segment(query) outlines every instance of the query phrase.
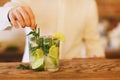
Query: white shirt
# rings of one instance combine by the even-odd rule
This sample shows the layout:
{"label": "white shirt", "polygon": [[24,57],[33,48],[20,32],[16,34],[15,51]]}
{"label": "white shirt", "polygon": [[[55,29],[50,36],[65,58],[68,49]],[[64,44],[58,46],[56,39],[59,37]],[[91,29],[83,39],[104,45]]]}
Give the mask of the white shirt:
{"label": "white shirt", "polygon": [[[94,56],[99,57],[104,57],[104,53],[103,46],[100,39],[98,28],[98,17],[97,13],[96,4],[94,0],[33,0],[12,0],[12,1],[8,3],[2,7],[0,7],[0,30],[2,30],[10,26],[10,24],[7,18],[8,11],[12,8],[14,7],[21,6],[30,6],[33,11],[35,15],[36,19],[36,23],[41,29],[41,34],[48,34],[56,32],[60,32],[65,35],[65,42],[61,44],[60,57],[62,59],[70,59],[75,58],[90,57]],[[29,61],[28,44],[27,45],[28,40],[26,38],[26,44],[24,57],[23,58],[23,62],[27,62]],[[83,43],[84,43],[86,50],[86,54],[85,52],[83,56],[82,54]],[[25,30],[27,35],[28,32],[29,34],[29,29],[27,28]]]}

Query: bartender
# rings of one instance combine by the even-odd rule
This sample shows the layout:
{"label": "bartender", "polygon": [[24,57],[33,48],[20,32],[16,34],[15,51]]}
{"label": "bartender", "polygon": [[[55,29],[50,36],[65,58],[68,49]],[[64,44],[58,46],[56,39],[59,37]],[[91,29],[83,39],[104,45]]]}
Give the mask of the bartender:
{"label": "bartender", "polygon": [[[4,6],[0,7],[0,30],[3,30],[14,27],[18,29],[20,28],[24,28],[27,35],[29,33],[31,29],[35,29],[35,26],[36,24],[40,26],[41,30],[41,35],[53,33],[58,32],[62,33],[65,37],[66,40],[65,41],[61,46],[60,53],[60,58],[63,59],[82,58],[101,57],[105,57],[104,50],[100,37],[100,35],[98,29],[98,16],[96,4],[95,0],[33,0],[11,0],[11,1],[5,4]],[[29,58],[28,39],[26,35],[26,45],[22,62],[29,62]],[[83,46],[84,48],[85,51],[83,51]]]}

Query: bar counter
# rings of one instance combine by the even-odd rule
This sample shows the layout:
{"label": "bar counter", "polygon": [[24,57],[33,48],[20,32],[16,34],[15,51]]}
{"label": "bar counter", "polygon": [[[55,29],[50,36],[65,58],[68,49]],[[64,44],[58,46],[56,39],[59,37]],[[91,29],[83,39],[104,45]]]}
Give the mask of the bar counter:
{"label": "bar counter", "polygon": [[29,65],[28,63],[14,62],[4,63],[0,63],[0,80],[120,80],[120,59],[101,59],[95,58],[97,59],[80,59],[64,60],[60,60],[60,69],[58,71],[54,72],[43,71],[37,72],[32,70],[28,70],[18,69],[16,68],[20,65],[19,64]]}

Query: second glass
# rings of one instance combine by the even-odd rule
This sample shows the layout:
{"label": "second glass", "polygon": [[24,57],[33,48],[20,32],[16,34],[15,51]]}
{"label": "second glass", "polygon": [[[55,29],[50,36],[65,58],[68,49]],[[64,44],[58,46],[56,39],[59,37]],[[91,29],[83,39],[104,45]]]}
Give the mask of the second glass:
{"label": "second glass", "polygon": [[44,36],[43,39],[43,46],[45,58],[45,70],[50,71],[57,71],[59,68],[59,49],[60,41],[56,38],[52,39],[52,37],[50,36]]}

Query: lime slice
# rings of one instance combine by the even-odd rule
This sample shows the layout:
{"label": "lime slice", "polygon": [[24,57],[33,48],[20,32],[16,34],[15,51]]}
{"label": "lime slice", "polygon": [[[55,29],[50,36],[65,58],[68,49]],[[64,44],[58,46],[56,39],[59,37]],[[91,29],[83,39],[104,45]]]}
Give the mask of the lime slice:
{"label": "lime slice", "polygon": [[57,60],[59,59],[56,59],[51,56],[49,56],[51,60],[55,66],[56,68],[57,64]]}
{"label": "lime slice", "polygon": [[34,60],[32,64],[31,63],[32,69],[39,71],[40,70],[44,70],[44,60],[43,56],[44,58],[44,53],[42,49],[40,48],[41,49],[36,49],[35,53],[33,57],[34,57]]}
{"label": "lime slice", "polygon": [[60,33],[54,33],[52,36],[53,39],[56,38],[60,40],[60,41],[64,41],[65,39],[64,35]]}
{"label": "lime slice", "polygon": [[34,62],[39,59],[43,57],[44,55],[44,53],[42,49],[40,48],[41,49],[37,49],[35,52],[34,58]]}
{"label": "lime slice", "polygon": [[36,60],[36,62],[34,62],[31,64],[32,68],[32,69],[37,70],[44,70],[44,58],[39,58],[41,59]]}
{"label": "lime slice", "polygon": [[42,49],[41,48],[36,50],[36,54],[38,58],[42,58],[44,55],[44,53]]}
{"label": "lime slice", "polygon": [[50,69],[51,68],[52,69],[56,67],[57,67],[57,60],[54,58],[50,56],[47,56],[46,65],[46,67]]}
{"label": "lime slice", "polygon": [[54,45],[50,47],[49,52],[49,56],[54,57],[52,58],[58,59],[59,57],[59,47],[57,47]]}

